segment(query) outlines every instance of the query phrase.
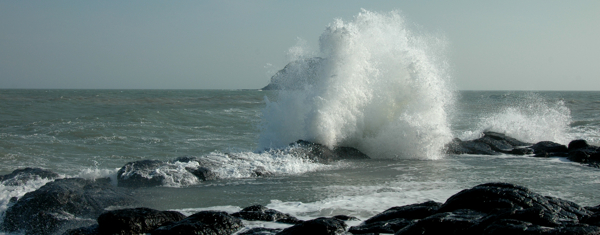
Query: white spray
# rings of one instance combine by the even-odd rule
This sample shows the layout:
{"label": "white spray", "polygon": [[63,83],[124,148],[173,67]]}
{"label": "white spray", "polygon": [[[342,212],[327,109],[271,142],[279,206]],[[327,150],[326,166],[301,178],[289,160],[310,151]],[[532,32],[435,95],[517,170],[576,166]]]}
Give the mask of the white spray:
{"label": "white spray", "polygon": [[[309,59],[300,57],[287,68],[287,72],[276,75],[281,86],[288,89],[280,90],[275,101],[268,101],[263,113],[262,128],[259,145],[263,148],[284,146],[299,139],[303,139],[320,143],[332,148],[336,146],[351,146],[359,149],[373,158],[385,158],[404,157],[428,159],[438,159],[444,146],[452,138],[446,111],[453,102],[453,94],[448,84],[447,64],[439,56],[445,44],[440,38],[415,35],[407,27],[402,17],[396,12],[382,14],[363,10],[350,22],[336,20],[328,26],[319,39],[321,58]],[[296,54],[300,54],[296,46],[293,50]]]}

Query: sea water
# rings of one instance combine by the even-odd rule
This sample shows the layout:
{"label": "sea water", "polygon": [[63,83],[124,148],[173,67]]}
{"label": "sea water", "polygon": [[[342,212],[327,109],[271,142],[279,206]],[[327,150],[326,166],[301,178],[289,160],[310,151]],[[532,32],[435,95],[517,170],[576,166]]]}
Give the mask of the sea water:
{"label": "sea water", "polygon": [[[442,148],[451,138],[476,139],[486,130],[500,132],[531,143],[547,140],[565,144],[574,139],[584,139],[593,145],[600,145],[600,92],[534,91],[458,91],[452,87],[452,80],[443,57],[444,40],[411,32],[397,13],[382,14],[363,11],[353,21],[333,21],[320,38],[321,46],[318,52],[304,52],[302,48],[293,50],[298,60],[308,55],[323,57],[323,63],[319,64],[315,81],[301,82],[302,86],[282,91],[238,90],[0,90],[0,174],[7,174],[18,168],[39,167],[59,173],[61,177],[112,178],[115,184],[117,170],[128,162],[147,159],[168,160],[183,156],[204,157],[216,165],[218,180],[201,182],[187,173],[184,163],[173,167],[163,186],[131,190],[144,206],[164,210],[177,210],[187,214],[209,209],[233,212],[250,205],[259,204],[305,219],[342,214],[365,219],[391,207],[432,200],[442,202],[458,191],[486,182],[507,182],[522,185],[544,195],[560,197],[589,207],[600,204],[600,170],[561,158],[534,158],[530,156],[445,155]],[[346,160],[328,165],[308,161],[292,154],[287,144],[299,139],[320,142],[328,146],[352,146],[366,152],[373,160]],[[5,211],[13,197],[19,197],[44,185],[49,180],[33,180],[23,185],[0,185],[0,211]],[[273,172],[269,177],[254,177],[252,171],[258,168]],[[245,221],[250,226],[288,226],[271,223]]]}

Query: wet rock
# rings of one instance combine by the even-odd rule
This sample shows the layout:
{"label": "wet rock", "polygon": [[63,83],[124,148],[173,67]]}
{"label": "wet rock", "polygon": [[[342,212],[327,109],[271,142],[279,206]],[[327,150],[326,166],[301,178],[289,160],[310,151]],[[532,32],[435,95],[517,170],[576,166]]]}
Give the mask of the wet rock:
{"label": "wet rock", "polygon": [[101,235],[100,230],[99,232],[98,225],[97,224],[87,227],[82,227],[80,228],[67,230],[63,235]]}
{"label": "wet rock", "polygon": [[442,204],[438,202],[430,201],[422,203],[390,208],[385,211],[366,220],[365,223],[380,221],[385,221],[391,219],[402,218],[411,220],[416,219],[421,219],[436,213]]}
{"label": "wet rock", "polygon": [[256,221],[268,221],[279,222],[283,223],[296,224],[302,222],[302,221],[288,214],[285,214],[276,210],[270,209],[264,206],[260,205],[254,205],[245,208],[238,212],[231,215],[245,220]]}
{"label": "wet rock", "polygon": [[303,140],[299,140],[289,145],[294,146],[299,146],[291,152],[299,156],[305,157],[315,162],[327,164],[340,160],[347,159],[369,159],[369,157],[365,154],[356,149],[349,147],[338,147],[331,149],[323,145]]}
{"label": "wet rock", "polygon": [[49,234],[66,231],[68,229],[83,227],[95,224],[95,219],[110,206],[129,206],[135,204],[136,200],[123,189],[115,187],[110,184],[110,179],[104,179],[90,180],[78,178],[70,178],[68,179],[58,179],[43,186],[37,190],[26,194],[22,197],[11,207],[6,210],[2,229],[9,232],[23,232],[29,234]]}
{"label": "wet rock", "polygon": [[547,153],[551,155],[558,156],[565,155],[568,151],[567,147],[564,145],[549,141],[541,141],[529,147],[529,148],[533,149],[535,154],[540,154]]}
{"label": "wet rock", "polygon": [[479,211],[485,213],[495,213],[505,211],[518,210],[522,210],[535,207],[543,208],[549,212],[556,215],[557,219],[565,223],[569,222],[576,223],[582,218],[590,215],[590,211],[572,202],[552,197],[545,197],[531,191],[524,187],[506,183],[490,183],[479,185],[470,189],[464,190],[450,197],[439,209],[440,212],[448,212],[460,209],[469,209]]}
{"label": "wet rock", "polygon": [[586,140],[581,139],[577,139],[579,140],[574,140],[569,143],[568,146],[568,151],[573,151],[578,149],[585,148],[589,147],[589,145]]}
{"label": "wet rock", "polygon": [[353,226],[348,231],[354,234],[377,233],[394,233],[411,223],[411,221],[424,218],[433,215],[439,209],[442,204],[434,201],[427,201],[427,202],[391,208],[366,220],[358,226]]}
{"label": "wet rock", "polygon": [[115,210],[106,212],[100,215],[97,220],[98,222],[99,231],[103,234],[131,234],[148,233],[157,228],[169,222],[176,222],[186,218],[183,214],[173,211],[161,211],[143,207],[141,208],[132,208]]}
{"label": "wet rock", "polygon": [[169,223],[156,229],[151,232],[152,235],[188,234],[204,235],[212,235],[231,234],[239,230],[244,226],[241,220],[226,213],[227,212],[211,211],[203,211],[192,215],[180,221]]}
{"label": "wet rock", "polygon": [[144,187],[161,186],[165,177],[162,175],[156,173],[158,168],[166,165],[166,163],[162,161],[156,160],[142,160],[140,161],[130,162],[128,163],[118,170],[117,174],[118,186],[123,187]]}
{"label": "wet rock", "polygon": [[39,168],[25,168],[21,169],[18,169],[9,174],[0,176],[0,181],[5,185],[9,186],[13,186],[22,185],[26,183],[30,180],[47,179],[55,179],[59,177],[57,173]]}
{"label": "wet rock", "polygon": [[572,202],[558,198],[541,196],[524,187],[506,183],[488,183],[464,190],[452,196],[443,204],[431,202],[391,208],[367,220],[360,225],[350,228],[349,232],[356,234],[394,233],[398,235],[417,234],[600,234],[600,206],[584,208]]}
{"label": "wet rock", "polygon": [[343,215],[338,215],[331,217],[342,221],[360,221],[360,219],[356,218],[358,217]]}
{"label": "wet rock", "polygon": [[307,86],[314,84],[321,70],[320,69],[321,64],[327,60],[320,57],[314,57],[312,58],[302,59],[290,62],[282,69],[272,76],[269,84],[261,89],[264,90],[296,90],[303,89]]}
{"label": "wet rock", "polygon": [[446,154],[469,154],[492,155],[496,155],[500,153],[498,153],[492,150],[490,146],[482,142],[472,141],[463,141],[455,137],[451,142],[446,145]]}
{"label": "wet rock", "polygon": [[461,209],[450,212],[437,213],[423,219],[414,221],[409,225],[394,233],[398,235],[427,234],[476,234],[471,232],[471,227],[478,224],[480,221],[486,214],[477,211],[465,209]]}
{"label": "wet rock", "polygon": [[330,235],[345,234],[347,225],[343,221],[333,218],[327,218],[321,217],[319,218],[307,221],[301,223],[285,229],[281,231],[278,235],[302,235],[306,234],[317,235]]}
{"label": "wet rock", "polygon": [[[585,144],[578,144],[576,143],[574,147],[572,145],[572,150],[569,151],[568,155],[568,159],[572,161],[583,163],[590,163],[592,164],[600,162],[600,149],[599,147],[587,145],[587,141]],[[571,143],[575,142],[576,141],[572,141]]]}
{"label": "wet rock", "polygon": [[282,229],[267,228],[261,227],[256,227],[258,228],[253,228],[243,232],[238,233],[238,235],[274,235],[280,232]]}
{"label": "wet rock", "polygon": [[487,131],[483,133],[483,137],[473,140],[467,141],[463,141],[457,138],[454,139],[446,145],[446,154],[470,154],[491,155],[495,155],[503,153],[508,154],[517,154],[519,155],[530,154],[531,150],[522,147],[530,145],[530,144],[505,135],[501,133]]}
{"label": "wet rock", "polygon": [[382,221],[375,221],[367,223],[363,223],[358,226],[353,226],[347,231],[353,234],[368,234],[391,233],[395,233],[399,230],[411,224],[412,220],[401,218],[396,218]]}
{"label": "wet rock", "polygon": [[186,168],[187,172],[188,171],[197,177],[202,181],[213,180],[217,179],[217,175],[211,170],[209,168],[203,167],[199,167],[195,169],[193,168]]}

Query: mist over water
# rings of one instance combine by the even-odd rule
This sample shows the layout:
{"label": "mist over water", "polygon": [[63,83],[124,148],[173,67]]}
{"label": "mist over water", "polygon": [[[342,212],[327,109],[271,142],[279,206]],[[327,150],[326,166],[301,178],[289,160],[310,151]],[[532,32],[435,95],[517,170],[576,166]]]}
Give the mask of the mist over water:
{"label": "mist over water", "polygon": [[477,97],[469,97],[466,99],[479,100],[477,105],[470,108],[474,110],[456,110],[462,113],[466,112],[477,111],[480,113],[475,120],[469,123],[469,129],[460,131],[456,136],[462,139],[474,139],[479,137],[483,131],[493,131],[507,134],[508,135],[527,142],[534,143],[541,141],[552,141],[565,144],[578,137],[570,134],[570,125],[572,121],[571,111],[562,99],[551,99],[539,93],[529,92],[502,92],[497,94]]}
{"label": "mist over water", "polygon": [[[293,71],[283,75],[280,81],[285,88],[272,100],[266,100],[266,107],[263,111],[262,128],[259,143],[259,148],[281,147],[299,139],[303,139],[323,144],[331,148],[335,146],[354,146],[374,158],[409,158],[432,159],[440,158],[443,147],[452,138],[447,111],[453,104],[454,94],[449,84],[448,68],[443,56],[444,42],[442,38],[417,34],[411,31],[404,20],[397,12],[377,13],[363,10],[351,21],[336,20],[327,27],[319,39],[320,52],[303,51],[297,46],[292,50],[295,61],[288,67]],[[309,59],[303,55],[316,55],[321,58]]]}

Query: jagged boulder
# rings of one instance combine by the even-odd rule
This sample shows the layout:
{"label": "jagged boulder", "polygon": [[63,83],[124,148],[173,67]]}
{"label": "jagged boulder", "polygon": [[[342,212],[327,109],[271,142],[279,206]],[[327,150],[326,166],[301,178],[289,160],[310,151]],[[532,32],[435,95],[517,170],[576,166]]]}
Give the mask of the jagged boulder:
{"label": "jagged boulder", "polygon": [[427,201],[427,202],[391,208],[366,220],[358,226],[353,226],[348,231],[354,234],[377,233],[394,233],[411,223],[411,221],[424,218],[435,214],[442,204],[434,201]]}
{"label": "jagged boulder", "polygon": [[302,59],[290,62],[282,69],[272,76],[269,84],[261,89],[264,90],[298,90],[303,89],[307,86],[314,85],[322,72],[322,65],[325,63],[326,59],[319,57]]}
{"label": "jagged boulder", "polygon": [[244,225],[240,219],[232,216],[225,212],[213,211],[201,211],[190,216],[180,221],[169,223],[156,229],[151,232],[152,235],[190,234],[207,235],[218,235],[231,234],[241,229]]}
{"label": "jagged boulder", "polygon": [[237,217],[241,219],[253,221],[269,221],[293,224],[301,223],[302,221],[288,214],[283,213],[276,210],[270,209],[264,206],[260,205],[254,205],[245,208],[238,212],[232,214],[232,216]]}
{"label": "jagged boulder", "polygon": [[11,207],[6,210],[3,223],[2,230],[10,232],[23,232],[29,234],[51,234],[69,229],[92,225],[97,217],[106,210],[104,209],[111,206],[129,206],[133,205],[137,202],[128,192],[123,189],[115,187],[110,184],[110,179],[102,179],[92,180],[77,178],[69,178],[67,179],[58,179],[43,186],[37,190],[26,194],[22,197]]}
{"label": "jagged boulder", "polygon": [[103,234],[120,234],[124,235],[129,234],[139,234],[148,233],[161,226],[167,223],[180,221],[186,217],[179,212],[171,211],[161,211],[142,207],[140,208],[131,208],[109,211],[102,214],[97,218],[99,232]]}
{"label": "jagged boulder", "polygon": [[524,187],[506,183],[488,183],[464,190],[452,196],[443,204],[431,202],[391,208],[367,220],[360,225],[350,228],[349,232],[354,234],[393,233],[397,235],[428,234],[567,234],[600,234],[600,206],[584,208],[572,202],[557,198],[541,196]]}
{"label": "jagged boulder", "polygon": [[483,136],[475,140],[463,141],[457,138],[454,139],[446,145],[446,154],[471,154],[490,155],[507,154],[524,155],[533,153],[533,149],[527,148],[530,144],[505,135],[501,133],[487,131],[483,132]]}
{"label": "jagged boulder", "polygon": [[302,235],[306,234],[317,235],[330,235],[345,234],[347,226],[345,222],[335,218],[327,218],[322,217],[312,220],[306,221],[285,229],[278,233],[278,235]]}
{"label": "jagged boulder", "polygon": [[292,154],[294,154],[301,157],[305,157],[315,162],[327,164],[337,161],[345,159],[370,159],[367,155],[358,150],[354,148],[348,147],[335,147],[334,149],[330,149],[323,145],[316,143],[303,140],[299,140],[289,145],[297,147],[292,150]]}
{"label": "jagged boulder", "polygon": [[159,186],[163,184],[165,177],[157,172],[157,169],[166,165],[166,163],[162,161],[156,160],[142,160],[140,161],[130,162],[128,163],[118,170],[117,175],[118,186],[123,187],[146,187]]}
{"label": "jagged boulder", "polygon": [[26,183],[30,180],[45,179],[50,179],[50,180],[58,178],[59,176],[57,173],[39,168],[24,168],[15,170],[11,173],[6,175],[0,175],[0,181],[5,185],[9,186],[13,186],[22,185]]}

